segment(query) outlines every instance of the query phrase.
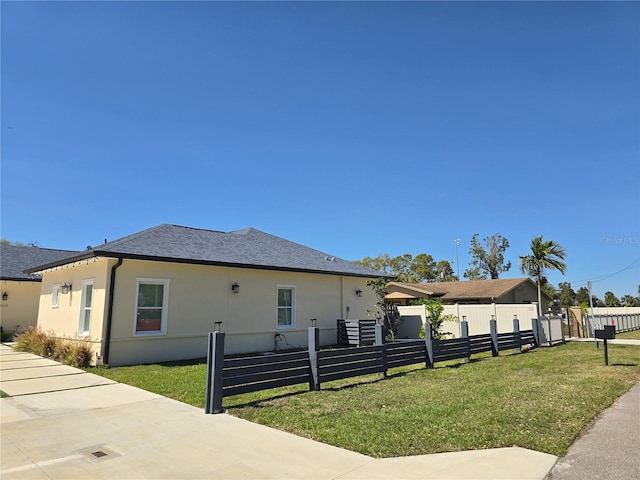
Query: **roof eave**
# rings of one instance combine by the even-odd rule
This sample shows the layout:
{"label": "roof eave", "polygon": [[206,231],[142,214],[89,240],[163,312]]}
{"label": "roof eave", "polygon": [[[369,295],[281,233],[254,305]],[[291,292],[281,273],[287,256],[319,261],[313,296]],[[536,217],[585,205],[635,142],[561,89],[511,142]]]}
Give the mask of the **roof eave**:
{"label": "roof eave", "polygon": [[24,270],[24,273],[31,274],[40,272],[48,269],[57,267],[65,265],[76,262],[76,261],[85,260],[96,256],[93,250],[89,250],[79,255],[74,256],[65,258],[57,261],[37,266]]}
{"label": "roof eave", "polygon": [[8,276],[10,277],[0,277],[1,282],[2,281],[9,281],[28,282],[42,282],[42,278],[40,276],[28,277],[14,277]]}
{"label": "roof eave", "polygon": [[334,271],[315,269],[296,268],[281,266],[249,264],[203,260],[153,256],[132,254],[97,250],[92,250],[80,255],[64,259],[64,261],[60,261],[32,268],[24,273],[31,273],[38,272],[94,257],[118,258],[134,260],[187,264],[229,267],[252,269],[278,271],[290,271],[295,272],[324,274],[365,278],[384,278],[384,274],[372,274],[352,272]]}

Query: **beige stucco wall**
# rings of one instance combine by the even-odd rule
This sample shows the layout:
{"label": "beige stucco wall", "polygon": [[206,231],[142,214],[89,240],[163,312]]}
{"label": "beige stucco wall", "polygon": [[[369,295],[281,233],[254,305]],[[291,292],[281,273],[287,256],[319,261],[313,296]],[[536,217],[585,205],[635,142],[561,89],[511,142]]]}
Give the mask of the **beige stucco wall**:
{"label": "beige stucco wall", "polygon": [[[495,301],[498,303],[510,303],[514,304],[527,303],[537,303],[537,285],[526,282],[518,286]],[[543,313],[547,311],[549,307],[549,301],[547,296],[542,293],[541,304]]]}
{"label": "beige stucco wall", "polygon": [[0,323],[4,333],[13,333],[18,328],[36,326],[37,322],[39,300],[41,283],[37,281],[22,281],[2,280],[0,291],[1,295],[6,292],[8,296],[7,300],[2,300],[0,296]]}
{"label": "beige stucco wall", "polygon": [[[109,364],[114,365],[131,364],[202,357],[206,355],[206,338],[208,332],[213,331],[215,322],[220,321],[226,334],[225,354],[266,351],[273,350],[276,345],[275,333],[281,333],[277,346],[282,349],[306,346],[310,319],[315,318],[321,331],[321,344],[330,344],[336,342],[336,319],[345,318],[349,306],[349,318],[367,318],[367,311],[375,308],[376,299],[364,278],[347,277],[332,275],[274,271],[128,260],[117,269]],[[135,334],[137,278],[145,278],[169,280],[168,317],[164,334]],[[278,285],[295,286],[296,324],[294,328],[276,328]],[[240,293],[232,293],[231,286],[236,281],[240,286]],[[355,290],[362,289],[362,297],[356,297]]]}
{"label": "beige stucco wall", "polygon": [[[98,259],[91,259],[87,261],[78,262],[74,264],[43,272],[41,291],[38,313],[38,325],[42,330],[51,332],[60,337],[73,338],[78,338],[79,334],[83,281],[93,280],[93,299],[89,335],[82,337],[94,343],[93,348],[96,354],[100,353],[101,342],[103,337],[103,322],[106,310],[106,298],[110,266],[116,260]],[[70,293],[65,294],[59,293],[58,307],[52,306],[52,294],[54,285],[62,285],[69,282],[72,286]]]}

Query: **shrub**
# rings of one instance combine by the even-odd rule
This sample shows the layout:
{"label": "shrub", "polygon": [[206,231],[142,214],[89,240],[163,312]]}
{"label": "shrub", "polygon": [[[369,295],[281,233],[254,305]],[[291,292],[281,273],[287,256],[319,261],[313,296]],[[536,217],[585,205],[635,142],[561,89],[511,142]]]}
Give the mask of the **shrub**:
{"label": "shrub", "polygon": [[52,332],[45,332],[36,327],[29,327],[17,336],[15,349],[19,351],[31,353],[63,363],[71,366],[83,368],[90,366],[93,353],[90,342],[86,340],[80,339],[59,338]]}

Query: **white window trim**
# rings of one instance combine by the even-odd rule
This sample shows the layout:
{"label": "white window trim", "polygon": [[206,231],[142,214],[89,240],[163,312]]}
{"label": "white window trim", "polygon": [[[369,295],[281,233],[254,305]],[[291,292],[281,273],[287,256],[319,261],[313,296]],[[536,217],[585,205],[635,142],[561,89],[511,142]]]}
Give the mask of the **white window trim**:
{"label": "white window trim", "polygon": [[[166,335],[166,331],[168,315],[169,295],[170,279],[136,277],[136,293],[134,301],[133,328],[133,336],[159,336]],[[161,327],[159,331],[137,331],[136,328],[137,321],[138,301],[139,290],[140,284],[144,284],[163,285],[163,299],[161,321]]]}
{"label": "white window trim", "polygon": [[58,308],[59,306],[60,290],[60,283],[55,283],[57,284],[53,284],[52,288],[51,305],[52,308]]}
{"label": "white window trim", "polygon": [[89,330],[84,330],[84,316],[86,308],[86,287],[91,284],[92,288],[92,295],[91,314],[89,322],[89,329],[91,328],[92,316],[95,303],[95,293],[94,278],[88,279],[82,281],[81,296],[81,303],[79,319],[78,328],[78,335],[82,337],[86,337],[90,335]]}
{"label": "white window trim", "polygon": [[[276,294],[276,316],[275,320],[276,324],[276,329],[281,330],[288,330],[296,328],[296,285],[277,285]],[[278,293],[280,289],[288,289],[292,290],[292,304],[291,308],[292,312],[291,319],[291,325],[278,325],[278,314],[279,310],[278,299]]]}

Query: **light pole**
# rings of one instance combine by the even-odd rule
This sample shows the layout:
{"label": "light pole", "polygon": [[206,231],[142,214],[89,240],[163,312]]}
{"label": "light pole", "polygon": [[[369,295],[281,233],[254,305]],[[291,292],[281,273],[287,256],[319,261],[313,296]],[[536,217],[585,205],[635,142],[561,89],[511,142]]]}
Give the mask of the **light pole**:
{"label": "light pole", "polygon": [[456,247],[456,261],[457,273],[457,277],[458,281],[460,281],[459,264],[458,248],[460,244],[460,239],[456,239],[454,240]]}

